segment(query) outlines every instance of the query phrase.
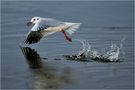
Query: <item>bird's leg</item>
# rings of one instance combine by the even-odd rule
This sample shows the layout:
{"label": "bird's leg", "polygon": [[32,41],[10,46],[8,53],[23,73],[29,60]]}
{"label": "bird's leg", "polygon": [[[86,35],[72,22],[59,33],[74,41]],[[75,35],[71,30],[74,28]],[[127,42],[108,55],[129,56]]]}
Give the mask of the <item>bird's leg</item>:
{"label": "bird's leg", "polygon": [[70,42],[72,42],[72,39],[71,38],[67,36],[66,32],[62,29],[61,30],[61,31],[64,35],[66,39]]}

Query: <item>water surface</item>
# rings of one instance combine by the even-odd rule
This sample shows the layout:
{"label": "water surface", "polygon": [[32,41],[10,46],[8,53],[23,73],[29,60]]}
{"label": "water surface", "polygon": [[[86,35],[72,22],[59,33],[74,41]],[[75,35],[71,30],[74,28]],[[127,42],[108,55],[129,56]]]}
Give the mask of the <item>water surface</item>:
{"label": "water surface", "polygon": [[[1,57],[2,55],[1,71],[2,89],[26,89],[35,88],[39,89],[44,88],[58,88],[77,89],[81,88],[90,89],[133,89],[134,87],[134,43],[133,12],[133,2],[115,1],[116,2],[110,1],[101,1],[69,2],[61,2],[63,1],[56,2],[42,1],[38,2],[26,1],[19,2],[15,1],[10,2],[2,1],[2,6],[1,41]],[[75,39],[78,38],[87,40],[92,46],[94,50],[100,51],[104,48],[109,46],[114,43],[119,45],[122,38],[126,38],[123,44],[124,45],[121,52],[124,52],[123,56],[120,56],[123,62],[117,63],[101,63],[93,61],[91,62],[80,62],[67,60],[61,56],[64,55],[69,55],[76,54],[83,48],[79,42],[75,41],[71,43],[67,42],[66,41],[61,33],[57,33],[48,37],[37,44],[26,47],[20,47],[19,43],[23,41],[30,28],[26,27],[26,22],[34,16],[49,17],[55,18],[59,20],[73,22],[80,22],[83,24],[76,33],[71,36]],[[60,57],[60,60],[55,59]]]}

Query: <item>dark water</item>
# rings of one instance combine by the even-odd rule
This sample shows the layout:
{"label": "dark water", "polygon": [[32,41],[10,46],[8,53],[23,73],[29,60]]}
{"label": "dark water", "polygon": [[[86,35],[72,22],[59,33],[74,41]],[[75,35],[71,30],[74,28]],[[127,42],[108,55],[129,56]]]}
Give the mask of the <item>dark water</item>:
{"label": "dark water", "polygon": [[[2,6],[1,41],[1,57],[2,55],[1,64],[1,81],[2,79],[1,85],[3,89],[28,89],[33,88],[37,89],[46,88],[58,88],[77,89],[81,88],[90,89],[134,89],[134,42],[133,11],[133,2],[115,1],[116,2],[110,1],[101,1],[69,2],[61,2],[63,1],[56,2],[42,1],[38,2],[26,1],[19,2],[15,1],[10,2],[2,1]],[[19,43],[22,42],[29,29],[26,25],[26,22],[32,18],[33,16],[50,17],[58,19],[63,21],[76,22],[80,22],[83,24],[80,28],[76,33],[72,35],[72,38],[78,38],[87,40],[92,46],[95,50],[99,51],[103,48],[108,47],[113,43],[120,44],[120,40],[124,37],[126,39],[123,44],[122,52],[126,53],[120,57],[123,62],[115,63],[110,63],[88,62],[71,61],[66,59],[61,56],[65,55],[69,55],[76,54],[82,47],[80,43],[76,41],[70,43],[66,42],[61,33],[57,33],[53,35],[48,37],[37,44],[26,47],[19,47]]]}

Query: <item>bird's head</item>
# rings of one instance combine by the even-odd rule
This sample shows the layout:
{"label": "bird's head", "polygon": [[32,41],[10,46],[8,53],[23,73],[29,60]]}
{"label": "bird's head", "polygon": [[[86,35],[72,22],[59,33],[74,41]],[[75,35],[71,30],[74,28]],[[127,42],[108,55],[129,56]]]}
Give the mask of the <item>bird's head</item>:
{"label": "bird's head", "polygon": [[33,17],[28,23],[27,21],[27,26],[30,26],[37,23],[41,18],[42,17]]}

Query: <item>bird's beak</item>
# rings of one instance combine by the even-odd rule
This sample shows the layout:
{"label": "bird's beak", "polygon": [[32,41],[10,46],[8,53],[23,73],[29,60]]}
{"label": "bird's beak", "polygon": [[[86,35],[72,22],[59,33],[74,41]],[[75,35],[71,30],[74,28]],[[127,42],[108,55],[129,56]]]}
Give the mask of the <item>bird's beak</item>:
{"label": "bird's beak", "polygon": [[34,23],[31,22],[27,22],[27,26],[30,26]]}

